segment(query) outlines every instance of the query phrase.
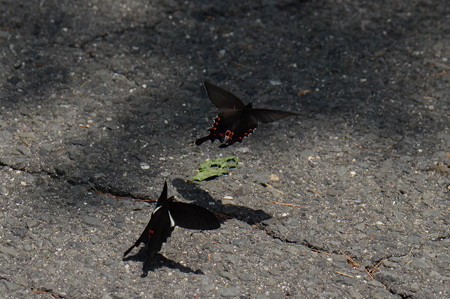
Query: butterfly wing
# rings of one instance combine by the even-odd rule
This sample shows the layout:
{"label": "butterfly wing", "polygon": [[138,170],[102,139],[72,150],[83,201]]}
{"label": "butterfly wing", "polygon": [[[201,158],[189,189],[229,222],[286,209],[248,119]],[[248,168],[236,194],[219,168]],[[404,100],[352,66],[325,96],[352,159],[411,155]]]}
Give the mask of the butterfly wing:
{"label": "butterfly wing", "polygon": [[163,190],[157,202],[157,207],[163,205],[165,201],[166,199],[167,201],[168,191],[167,182],[165,181],[164,185]]}
{"label": "butterfly wing", "polygon": [[216,118],[214,123],[213,128],[216,128],[216,132],[220,134],[220,133],[224,133],[228,130],[234,130],[238,125],[242,116],[244,111],[242,110],[228,110],[218,114],[217,118]]}
{"label": "butterfly wing", "polygon": [[252,108],[251,113],[255,119],[256,117],[257,121],[259,121],[265,123],[273,122],[287,117],[297,115],[296,113],[286,111],[267,109],[253,109]]}
{"label": "butterfly wing", "polygon": [[189,229],[208,230],[216,229],[220,227],[220,223],[216,216],[210,211],[200,206],[193,204],[178,202],[172,202],[169,206],[169,212],[173,219],[176,225],[185,228]]}
{"label": "butterfly wing", "polygon": [[149,228],[144,231],[145,237],[147,242],[143,242],[146,244],[146,249],[148,253],[156,252],[160,251],[163,243],[167,241],[171,234],[174,229],[174,224],[170,217],[168,206],[164,205],[157,209],[153,214],[149,224]]}
{"label": "butterfly wing", "polygon": [[128,255],[134,247],[138,247],[142,243],[144,243],[146,247],[147,253],[153,252],[155,253],[161,250],[162,244],[167,241],[167,240],[174,228],[173,221],[171,221],[167,205],[157,207],[153,213],[149,222],[139,238],[126,252],[125,250],[124,256]]}
{"label": "butterfly wing", "polygon": [[[162,192],[157,202],[157,205],[151,216],[150,220],[143,232],[136,242],[129,249],[125,251],[124,256],[128,255],[134,247],[138,247],[142,242],[147,246],[151,243],[151,248],[159,248],[156,252],[160,250],[163,242],[165,242],[170,235],[171,231],[168,234],[167,221],[169,221],[169,229],[170,227],[170,216],[169,218],[167,203],[173,200],[173,196],[169,199],[167,198],[168,190],[167,186],[167,182],[165,182]],[[173,232],[173,226],[172,229]]]}
{"label": "butterfly wing", "polygon": [[211,140],[213,143],[217,138],[221,142],[223,142],[228,131],[230,131],[235,128],[239,121],[239,119],[242,113],[242,110],[227,110],[218,114],[214,121],[213,127],[209,129],[209,135],[196,140],[196,145],[200,145],[207,140]]}
{"label": "butterfly wing", "polygon": [[123,256],[125,257],[126,256],[136,247],[138,247],[143,241],[144,245],[147,241],[148,243],[148,235],[147,231],[149,230],[150,222],[149,223],[146,227],[141,235],[138,239],[130,248],[125,251]]}
{"label": "butterfly wing", "polygon": [[237,109],[241,109],[245,107],[245,104],[237,97],[233,94],[221,88],[210,83],[205,81],[204,84],[208,97],[214,106],[222,110]]}
{"label": "butterfly wing", "polygon": [[149,224],[150,228],[145,230],[144,233],[146,237],[147,242],[145,243],[146,259],[144,262],[143,267],[144,273],[148,268],[149,264],[153,261],[156,254],[161,250],[163,243],[165,243],[170,236],[174,229],[174,223],[170,216],[167,205],[157,208],[153,214]]}
{"label": "butterfly wing", "polygon": [[255,130],[258,124],[258,120],[256,118],[252,113],[252,109],[244,109],[238,119],[234,123],[228,132],[225,132],[226,136],[227,136],[225,142],[221,147],[226,147],[236,142],[242,142],[243,139],[250,134]]}

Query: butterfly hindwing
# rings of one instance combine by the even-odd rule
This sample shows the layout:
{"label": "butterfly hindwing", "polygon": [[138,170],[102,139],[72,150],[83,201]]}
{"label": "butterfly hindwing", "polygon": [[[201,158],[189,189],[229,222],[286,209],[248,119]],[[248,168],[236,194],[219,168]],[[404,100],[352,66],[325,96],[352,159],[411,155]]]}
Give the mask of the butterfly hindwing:
{"label": "butterfly hindwing", "polygon": [[214,120],[213,127],[209,129],[209,135],[202,138],[196,139],[196,145],[200,145],[207,140],[211,140],[213,143],[216,139],[223,143],[228,131],[230,131],[230,128],[234,128],[238,122],[242,113],[242,110],[228,110],[220,113],[218,115]]}
{"label": "butterfly hindwing", "polygon": [[208,97],[214,106],[222,110],[237,109],[242,109],[245,105],[238,97],[231,93],[221,88],[210,83],[205,81],[204,84]]}
{"label": "butterfly hindwing", "polygon": [[148,234],[147,235],[146,249],[148,253],[160,251],[163,243],[167,241],[171,234],[174,229],[174,227],[171,223],[168,206],[164,205],[157,210],[153,213],[149,224],[149,228],[144,231],[144,234]]}
{"label": "butterfly hindwing", "polygon": [[216,216],[210,211],[205,208],[194,204],[178,202],[172,202],[169,206],[169,213],[173,218],[177,226],[184,228],[190,229],[207,230],[216,229],[220,227],[220,223]]}

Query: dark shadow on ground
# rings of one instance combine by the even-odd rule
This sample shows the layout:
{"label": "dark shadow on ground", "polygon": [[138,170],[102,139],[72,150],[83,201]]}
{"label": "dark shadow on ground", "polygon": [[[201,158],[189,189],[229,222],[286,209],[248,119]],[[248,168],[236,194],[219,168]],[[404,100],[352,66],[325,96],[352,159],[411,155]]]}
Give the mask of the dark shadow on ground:
{"label": "dark shadow on ground", "polygon": [[[230,205],[224,205],[219,201],[215,200],[209,193],[199,188],[197,184],[179,178],[175,178],[171,182],[178,192],[182,195],[184,199],[188,200],[205,207],[214,212],[228,216],[247,223],[251,225],[270,219],[272,216],[261,210],[255,210],[244,206]],[[208,205],[213,201],[214,205]]]}
{"label": "dark shadow on ground", "polygon": [[[150,271],[154,271],[161,268],[166,267],[172,269],[176,269],[183,273],[204,274],[200,269],[194,270],[192,268],[183,265],[177,262],[167,258],[161,254],[157,253],[153,261],[149,263],[147,269],[143,269],[143,273],[140,277],[146,277]],[[140,262],[144,263],[146,259],[146,253],[144,247],[142,247],[137,254],[133,255],[123,258],[123,261],[129,261]]]}

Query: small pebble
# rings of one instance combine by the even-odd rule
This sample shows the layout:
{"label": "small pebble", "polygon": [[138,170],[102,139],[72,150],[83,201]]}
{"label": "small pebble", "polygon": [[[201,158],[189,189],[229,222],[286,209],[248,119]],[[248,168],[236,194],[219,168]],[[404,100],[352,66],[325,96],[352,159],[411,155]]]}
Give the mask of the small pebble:
{"label": "small pebble", "polygon": [[146,163],[142,162],[139,164],[141,169],[146,170],[150,169],[150,165]]}
{"label": "small pebble", "polygon": [[274,174],[271,174],[270,177],[271,182],[272,181],[276,181],[276,182],[280,181],[280,177]]}

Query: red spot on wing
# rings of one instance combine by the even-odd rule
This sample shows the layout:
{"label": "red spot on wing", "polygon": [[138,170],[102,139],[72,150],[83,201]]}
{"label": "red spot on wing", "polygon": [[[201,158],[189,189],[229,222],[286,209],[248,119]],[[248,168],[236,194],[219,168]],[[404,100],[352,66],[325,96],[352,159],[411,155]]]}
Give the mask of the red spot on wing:
{"label": "red spot on wing", "polygon": [[231,139],[234,134],[235,133],[230,130],[226,130],[225,133],[225,137],[226,137]]}
{"label": "red spot on wing", "polygon": [[242,142],[242,140],[250,134],[254,132],[254,128],[241,128],[237,125],[235,129],[231,129],[231,125],[229,121],[225,118],[218,116],[214,119],[212,127],[209,130],[209,138],[212,142],[217,139],[221,142],[225,142],[226,145],[230,145],[236,142]]}

